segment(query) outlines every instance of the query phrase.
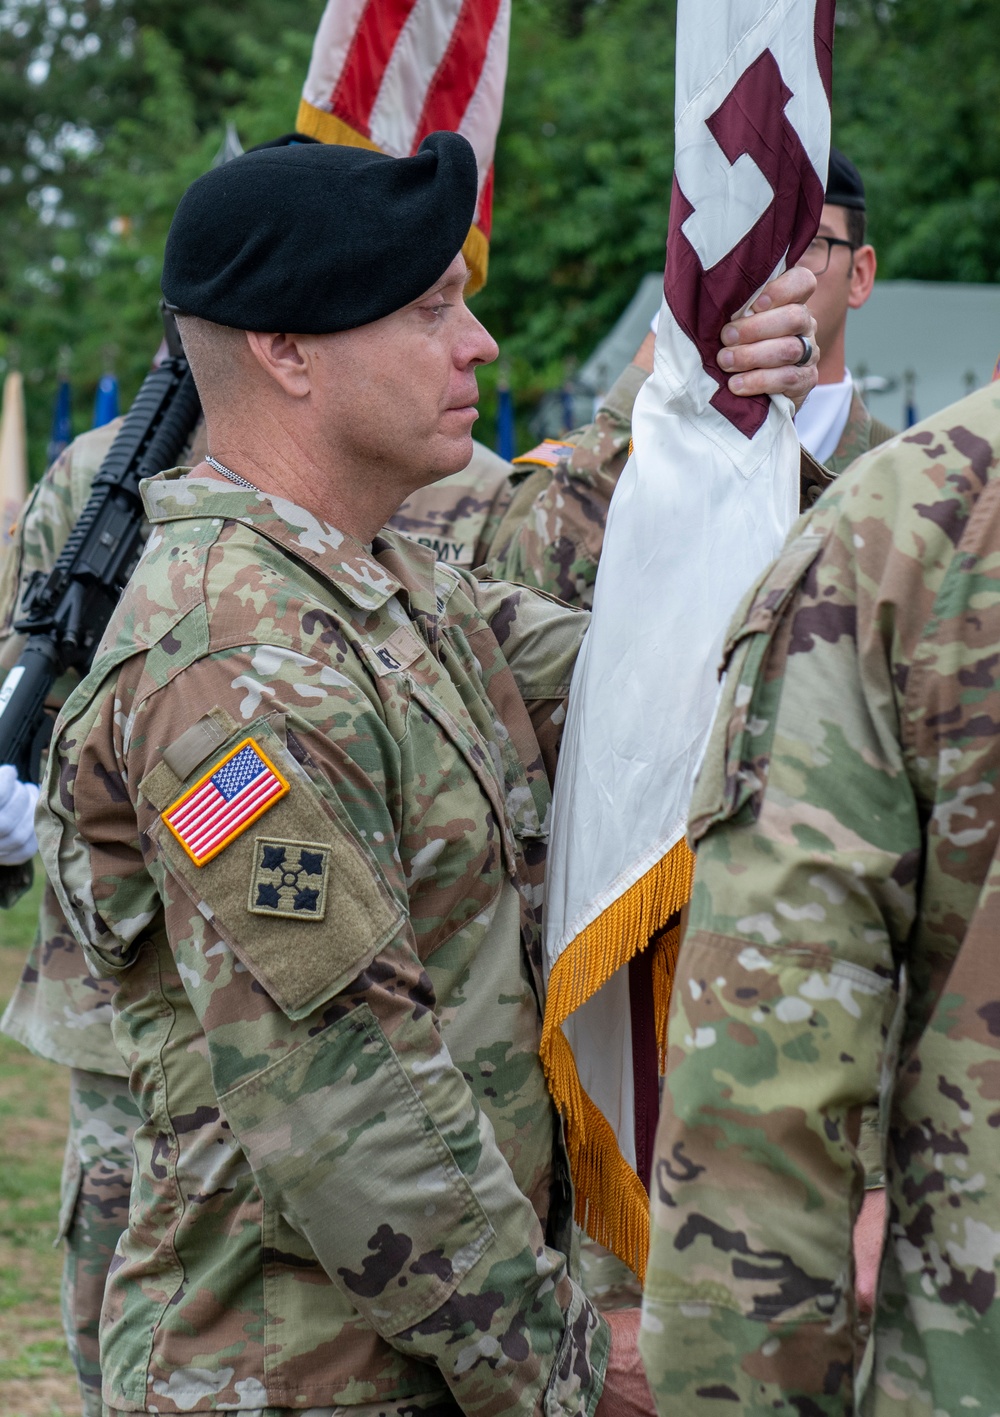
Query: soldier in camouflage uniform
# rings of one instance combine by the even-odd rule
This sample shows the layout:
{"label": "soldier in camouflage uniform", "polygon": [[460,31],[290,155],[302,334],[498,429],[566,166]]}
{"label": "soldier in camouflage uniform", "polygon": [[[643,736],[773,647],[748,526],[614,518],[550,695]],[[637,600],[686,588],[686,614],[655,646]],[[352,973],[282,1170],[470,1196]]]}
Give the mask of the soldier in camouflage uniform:
{"label": "soldier in camouflage uniform", "polygon": [[[0,1022],[0,1030],[41,1056],[70,1067],[70,1130],[62,1179],[59,1236],[65,1240],[62,1302],[64,1327],[80,1385],[83,1417],[101,1417],[99,1322],[106,1278],[118,1238],[126,1227],[133,1165],[132,1136],[140,1116],[129,1094],[126,1066],[114,1044],[110,1027],[114,980],[93,978],[50,886],[46,882],[36,936],[16,990]],[[594,424],[569,435],[551,462],[532,452],[517,460],[516,470],[475,440],[469,467],[414,492],[387,523],[432,550],[438,559],[468,568],[492,556],[495,571],[509,571],[501,556],[505,547],[526,582],[590,606],[600,547],[593,518],[594,489],[598,489],[599,530],[628,450],[632,402],[648,372],[645,353],[629,366],[597,411]],[[17,524],[14,554],[5,560],[0,595],[0,670],[15,662],[23,640],[12,631],[21,595],[32,573],[50,571],[89,495],[91,484],[122,423],[120,419],[78,437],[43,476]],[[635,1277],[602,1247],[586,1240],[580,1249],[581,1283],[602,1309],[637,1305],[640,1293]],[[515,538],[515,518],[504,514],[527,481],[531,497],[521,499],[520,521],[531,520]],[[187,460],[198,463],[206,449],[203,423],[199,423]],[[69,676],[53,690],[52,702],[59,705],[76,682]],[[574,566],[578,595],[562,574],[567,564]],[[559,519],[549,536],[548,517]],[[567,559],[567,545],[580,549]]]}
{"label": "soldier in camouflage uniform", "polygon": [[847,420],[833,453],[825,461],[825,465],[835,476],[847,469],[857,458],[894,437],[897,431],[873,416],[855,388],[852,392]]}
{"label": "soldier in camouflage uniform", "polygon": [[[70,1068],[70,1130],[62,1179],[59,1236],[66,1241],[62,1294],[64,1328],[80,1384],[83,1417],[100,1417],[99,1318],[108,1268],[127,1219],[133,1163],[132,1134],[140,1118],[127,1088],[127,1069],[113,1042],[110,1025],[114,980],[93,978],[49,884],[45,885],[36,936],[16,990],[0,1022],[0,1030],[37,1054]],[[598,410],[594,424],[569,435],[551,463],[532,452],[517,460],[516,470],[476,441],[469,467],[414,492],[387,523],[430,549],[441,559],[467,568],[493,555],[495,570],[505,569],[498,553],[515,542],[513,518],[504,516],[521,485],[532,479],[521,519],[534,512],[514,547],[517,569],[530,584],[590,605],[601,541],[594,542],[592,487],[601,489],[601,522],[628,451],[632,402],[648,371],[634,363],[625,371]],[[12,631],[23,591],[32,573],[50,571],[88,497],[92,482],[121,425],[121,418],[78,437],[44,474],[17,524],[13,556],[5,559],[0,594],[0,670],[15,663],[23,640]],[[581,1283],[601,1308],[619,1308],[638,1303],[637,1280],[601,1247],[587,1242],[580,1251]],[[582,548],[575,558],[578,597],[561,576],[569,543]],[[198,463],[207,447],[201,422],[187,459]],[[69,676],[53,690],[52,703],[59,705],[76,682]],[[559,528],[546,540],[547,517],[556,510]],[[565,491],[557,508],[550,488],[553,480]]]}
{"label": "soldier in camouflage uniform", "polygon": [[[16,990],[0,1022],[0,1030],[40,1056],[69,1067],[70,1126],[62,1178],[58,1237],[66,1242],[61,1296],[63,1325],[78,1378],[84,1417],[101,1417],[99,1321],[108,1270],[120,1235],[126,1227],[133,1166],[132,1138],[140,1117],[127,1087],[128,1070],[113,1041],[110,1027],[114,980],[93,978],[49,884],[45,884],[37,933]],[[4,559],[0,598],[0,669],[11,667],[20,652],[23,639],[12,631],[21,596],[32,573],[50,571],[87,499],[93,479],[122,424],[118,419],[78,437],[44,474],[18,521],[11,556]],[[486,523],[490,504],[483,494],[484,486],[497,483],[507,492],[510,466],[477,442],[469,468],[436,484],[417,493],[399,510],[408,530],[424,544],[441,535],[440,558],[459,552],[460,564],[470,564],[482,541],[480,522]],[[200,423],[187,459],[198,463],[207,446]],[[51,702],[61,703],[76,681],[70,675],[53,689]]]}
{"label": "soldier in camouflage uniform", "polygon": [[[110,1027],[114,980],[93,978],[48,882],[40,909],[39,927],[16,990],[0,1022],[0,1030],[40,1056],[69,1067],[70,1127],[63,1169],[58,1237],[66,1242],[62,1290],[63,1325],[79,1382],[83,1417],[102,1417],[99,1325],[105,1282],[118,1239],[126,1227],[133,1166],[132,1138],[140,1117],[128,1089],[128,1070],[113,1041]],[[90,492],[91,484],[122,423],[120,419],[76,438],[40,480],[17,524],[13,554],[5,560],[0,596],[0,670],[15,662],[23,640],[12,631],[22,593],[32,573],[50,571]],[[513,491],[510,466],[477,442],[468,468],[413,494],[388,523],[433,549],[438,558],[467,566],[484,557]],[[620,1284],[616,1262],[585,1250],[581,1257],[584,1285],[600,1302],[620,1306],[638,1303],[637,1291],[629,1283]],[[200,423],[188,459],[198,463],[205,450],[204,425]],[[76,682],[69,676],[53,690],[52,703],[59,705]]]}
{"label": "soldier in camouflage uniform", "polygon": [[[997,1175],[1000,1009],[996,959],[1000,922],[1000,751],[997,673],[1000,619],[1000,391],[992,384],[863,458],[799,525],[729,631],[725,690],[693,803],[690,830],[698,855],[689,929],[681,954],[670,1019],[670,1059],[654,1169],[652,1242],[641,1346],[661,1414],[752,1412],[915,1414],[936,1417],[995,1411],[1000,1329],[1000,1186]],[[855,1146],[860,1106],[880,1084],[888,1119],[886,1181],[889,1215],[866,1378],[859,1366],[849,1235],[862,1192]]]}
{"label": "soldier in camouflage uniform", "polygon": [[508,578],[539,588],[570,603],[590,608],[609,506],[630,447],[632,410],[636,396],[652,369],[652,339],[649,335],[599,406],[593,424],[569,434],[563,443],[543,445],[514,461],[521,473],[505,515],[496,530],[488,560],[501,562]]}
{"label": "soldier in camouflage uniform", "polygon": [[[114,1027],[141,1111],[132,1214],[107,1291],[103,1381],[110,1411],[425,1409],[455,1402],[464,1410],[594,1411],[610,1338],[567,1266],[565,1155],[539,1067],[538,944],[546,810],[565,687],[586,618],[526,589],[476,580],[391,533],[371,536],[398,501],[383,454],[379,477],[357,482],[357,511],[341,504],[353,537],[321,517],[335,456],[271,492],[227,468],[153,480],[146,493],[153,535],[86,682],[67,701],[50,762],[44,854],[75,932],[99,973],[118,977]],[[233,332],[183,321],[209,414],[259,485],[271,481],[254,426],[279,395],[252,381],[230,416],[212,370],[233,378]],[[494,348],[463,309],[455,261],[436,287],[400,310],[399,329],[457,329],[474,363]],[[248,770],[260,806],[227,827],[241,779]],[[315,399],[311,438],[297,427],[298,459],[330,430]],[[240,335],[245,362],[290,339]],[[401,430],[391,403],[370,429],[380,443]],[[356,150],[324,148],[321,162],[358,163]],[[345,362],[335,387],[363,377],[356,355]],[[806,312],[792,308],[784,331],[813,330]],[[293,222],[257,248],[272,251],[296,236]],[[394,356],[413,381],[413,336]],[[355,351],[383,338],[373,324],[358,332]],[[230,239],[213,198],[211,232]],[[812,374],[784,367],[775,387]],[[260,220],[288,203],[253,203]],[[295,505],[291,491],[316,500],[317,512]],[[469,154],[468,213],[477,184]],[[336,261],[328,239],[314,259]],[[301,272],[311,301],[319,283]]]}

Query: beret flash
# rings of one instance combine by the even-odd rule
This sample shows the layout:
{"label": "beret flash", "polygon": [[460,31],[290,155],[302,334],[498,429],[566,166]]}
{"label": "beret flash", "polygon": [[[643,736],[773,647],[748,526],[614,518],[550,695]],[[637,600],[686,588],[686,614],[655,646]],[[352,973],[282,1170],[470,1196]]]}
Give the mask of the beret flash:
{"label": "beret flash", "polygon": [[865,189],[860,173],[854,163],[835,147],[831,147],[825,201],[829,204],[862,211],[866,209]]}
{"label": "beret flash", "polygon": [[356,328],[400,309],[435,284],[461,249],[474,219],[478,181],[477,164],[471,145],[458,134],[441,130],[428,136],[413,157],[399,159],[366,149],[285,139],[245,154],[203,174],[184,192],[167,237],[161,286],[169,308],[233,328],[294,333],[327,333]]}

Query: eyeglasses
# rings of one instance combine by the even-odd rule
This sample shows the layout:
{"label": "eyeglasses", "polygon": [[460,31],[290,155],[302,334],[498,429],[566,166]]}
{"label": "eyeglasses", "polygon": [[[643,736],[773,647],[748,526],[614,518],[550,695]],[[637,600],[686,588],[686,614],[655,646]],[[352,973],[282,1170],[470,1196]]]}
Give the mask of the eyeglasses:
{"label": "eyeglasses", "polygon": [[796,263],[817,275],[822,275],[828,269],[832,247],[845,247],[853,252],[858,249],[856,245],[848,240],[823,236],[816,236]]}

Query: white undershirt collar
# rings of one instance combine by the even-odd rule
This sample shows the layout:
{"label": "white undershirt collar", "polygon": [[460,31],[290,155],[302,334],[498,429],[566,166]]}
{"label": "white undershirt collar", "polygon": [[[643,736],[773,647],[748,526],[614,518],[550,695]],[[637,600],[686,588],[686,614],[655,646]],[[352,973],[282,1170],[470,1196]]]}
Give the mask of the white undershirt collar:
{"label": "white undershirt collar", "polygon": [[853,379],[848,370],[840,383],[817,385],[807,397],[795,418],[795,426],[801,443],[818,462],[825,463],[834,453],[847,424],[853,392]]}

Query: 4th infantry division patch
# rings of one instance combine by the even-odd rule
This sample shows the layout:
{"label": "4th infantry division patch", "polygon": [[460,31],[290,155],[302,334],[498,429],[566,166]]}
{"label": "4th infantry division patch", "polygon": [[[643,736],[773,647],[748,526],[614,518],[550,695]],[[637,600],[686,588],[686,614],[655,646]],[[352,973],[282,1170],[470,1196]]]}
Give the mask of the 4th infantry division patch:
{"label": "4th infantry division patch", "polygon": [[200,868],[221,851],[289,791],[289,784],[254,741],[248,738],[236,746],[176,802],[162,813],[162,819],[190,858]]}
{"label": "4th infantry division patch", "polygon": [[322,920],[326,909],[327,883],[330,848],[320,844],[258,838],[255,842],[254,863],[248,907],[252,913],[315,921]]}

